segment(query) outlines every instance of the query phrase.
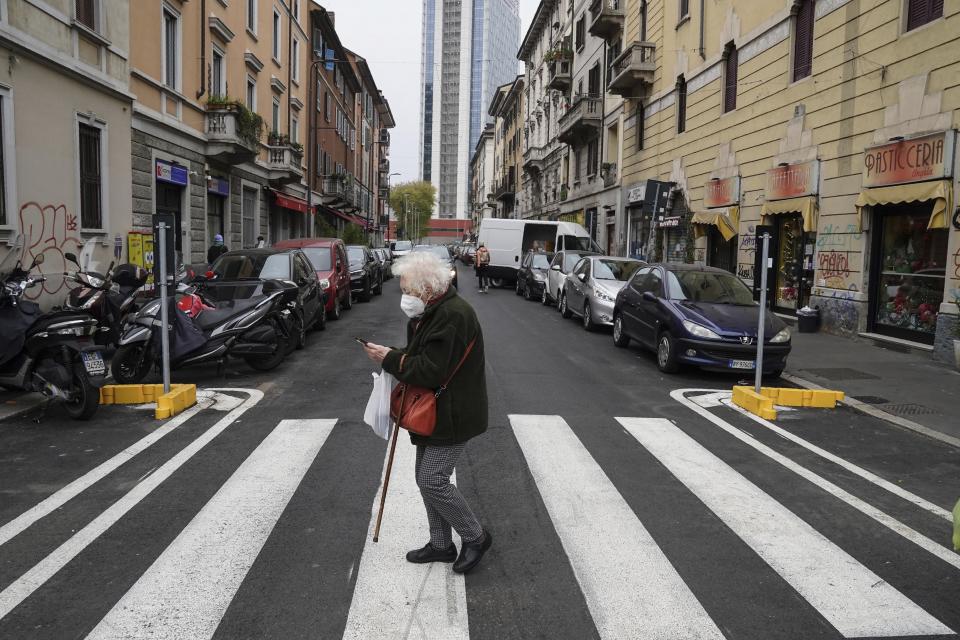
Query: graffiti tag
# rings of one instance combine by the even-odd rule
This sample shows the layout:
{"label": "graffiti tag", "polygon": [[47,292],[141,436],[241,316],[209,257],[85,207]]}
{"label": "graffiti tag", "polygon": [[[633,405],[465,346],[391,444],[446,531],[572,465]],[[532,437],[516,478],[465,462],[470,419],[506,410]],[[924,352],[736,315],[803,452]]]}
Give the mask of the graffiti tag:
{"label": "graffiti tag", "polygon": [[19,213],[20,227],[25,237],[21,261],[27,266],[39,255],[44,255],[44,262],[39,268],[41,273],[50,276],[41,286],[28,290],[25,296],[31,299],[38,299],[43,293],[56,294],[65,287],[66,282],[60,275],[67,271],[68,267],[64,254],[68,252],[79,253],[82,245],[79,235],[77,216],[67,210],[66,205],[44,205],[34,202],[27,202],[21,206]]}

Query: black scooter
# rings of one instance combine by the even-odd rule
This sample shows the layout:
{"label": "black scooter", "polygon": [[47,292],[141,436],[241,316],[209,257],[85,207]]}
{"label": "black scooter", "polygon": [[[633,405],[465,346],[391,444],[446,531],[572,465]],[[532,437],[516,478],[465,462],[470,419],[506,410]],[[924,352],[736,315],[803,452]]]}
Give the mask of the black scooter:
{"label": "black scooter", "polygon": [[[36,257],[28,269],[22,270],[19,260],[9,274],[3,275],[7,259],[0,267],[0,379],[0,386],[40,393],[63,404],[69,416],[80,421],[93,417],[99,405],[99,388],[105,384],[106,367],[101,350],[93,341],[98,328],[96,319],[87,313],[70,311],[40,312],[38,304],[22,298],[26,290],[42,283],[46,279],[30,277],[30,271],[43,262],[43,254]],[[8,258],[19,253],[15,248],[8,254]]]}
{"label": "black scooter", "polygon": [[115,268],[112,262],[105,275],[90,271],[83,271],[77,257],[71,253],[67,253],[63,256],[77,266],[77,271],[63,274],[66,280],[80,285],[69,292],[64,309],[76,311],[87,311],[99,321],[100,329],[96,339],[97,343],[105,346],[116,345],[122,334],[124,318],[135,309],[137,294],[147,281],[148,273],[144,268],[131,264],[122,264]]}

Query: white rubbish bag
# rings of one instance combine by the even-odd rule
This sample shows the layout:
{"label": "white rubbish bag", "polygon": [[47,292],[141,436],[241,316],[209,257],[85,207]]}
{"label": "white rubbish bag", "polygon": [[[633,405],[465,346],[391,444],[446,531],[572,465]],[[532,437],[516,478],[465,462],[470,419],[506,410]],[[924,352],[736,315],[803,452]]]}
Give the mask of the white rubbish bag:
{"label": "white rubbish bag", "polygon": [[364,422],[370,426],[377,435],[384,439],[389,439],[391,433],[392,421],[390,414],[390,406],[391,394],[396,383],[396,379],[387,372],[383,371],[379,373],[372,373],[374,380],[373,389],[367,404],[364,415]]}

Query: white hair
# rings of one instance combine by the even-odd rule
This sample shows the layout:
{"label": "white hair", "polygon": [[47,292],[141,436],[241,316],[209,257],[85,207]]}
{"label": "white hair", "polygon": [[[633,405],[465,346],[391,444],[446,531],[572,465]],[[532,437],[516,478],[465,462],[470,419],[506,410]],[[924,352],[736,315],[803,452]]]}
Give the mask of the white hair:
{"label": "white hair", "polygon": [[392,268],[393,274],[405,280],[404,284],[406,289],[413,295],[420,297],[437,295],[446,291],[452,280],[450,265],[431,252],[419,251],[407,254],[394,264]]}

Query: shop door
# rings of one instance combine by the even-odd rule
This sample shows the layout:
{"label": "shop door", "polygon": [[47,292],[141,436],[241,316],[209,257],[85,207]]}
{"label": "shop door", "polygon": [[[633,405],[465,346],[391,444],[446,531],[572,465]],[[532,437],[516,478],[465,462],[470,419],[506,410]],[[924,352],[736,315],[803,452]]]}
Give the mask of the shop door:
{"label": "shop door", "polygon": [[158,181],[156,185],[156,213],[161,214],[172,214],[174,221],[174,232],[175,250],[178,263],[189,263],[190,250],[189,239],[183,226],[182,213],[182,187]]}
{"label": "shop door", "polygon": [[713,267],[720,268],[735,274],[737,263],[737,236],[734,236],[730,241],[725,240],[723,236],[716,227],[710,226],[708,231],[707,264]]}
{"label": "shop door", "polygon": [[615,223],[610,223],[606,225],[606,254],[610,256],[616,255],[615,248]]}
{"label": "shop door", "polygon": [[224,237],[225,244],[227,244],[227,236],[225,226],[225,212],[226,198],[220,195],[208,194],[207,213],[207,247],[211,246],[214,241],[214,237],[219,234]]}
{"label": "shop door", "polygon": [[871,331],[926,344],[933,344],[939,309],[944,297],[947,256],[948,229],[927,229],[933,204],[929,202],[913,203],[876,207],[874,211],[874,229],[872,250],[870,303]]}
{"label": "shop door", "polygon": [[[792,313],[805,303],[803,293],[803,223],[801,215],[782,215],[776,217],[775,228],[776,248],[771,247],[771,253],[774,257],[774,275],[775,279],[773,307],[782,312]],[[762,250],[758,245],[757,252]]]}

